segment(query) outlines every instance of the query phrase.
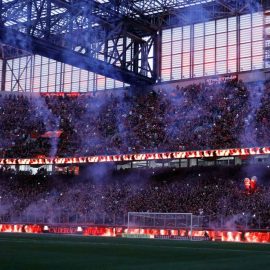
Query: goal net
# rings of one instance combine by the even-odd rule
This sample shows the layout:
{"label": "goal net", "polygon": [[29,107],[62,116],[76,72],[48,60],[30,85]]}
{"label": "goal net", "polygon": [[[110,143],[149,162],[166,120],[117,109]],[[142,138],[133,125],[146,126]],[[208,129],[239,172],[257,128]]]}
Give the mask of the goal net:
{"label": "goal net", "polygon": [[194,226],[193,222],[194,216],[190,213],[161,213],[141,212],[129,212],[128,215],[128,230],[138,228],[138,229],[143,228],[169,229],[184,229],[189,230],[192,236],[192,230]]}

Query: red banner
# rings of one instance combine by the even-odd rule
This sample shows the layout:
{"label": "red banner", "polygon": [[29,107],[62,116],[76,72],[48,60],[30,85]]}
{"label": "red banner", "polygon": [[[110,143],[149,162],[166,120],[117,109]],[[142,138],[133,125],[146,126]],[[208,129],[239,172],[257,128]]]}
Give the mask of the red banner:
{"label": "red banner", "polygon": [[59,138],[63,132],[62,130],[59,130],[55,131],[48,131],[41,135],[39,136],[42,138]]}
{"label": "red banner", "polygon": [[154,153],[133,154],[111,155],[90,156],[86,157],[72,157],[64,158],[58,157],[52,158],[48,157],[44,158],[26,158],[22,159],[20,158],[16,159],[14,158],[0,159],[0,165],[17,165],[30,165],[63,164],[80,164],[91,163],[110,162],[133,161],[157,160],[180,159],[204,158],[205,159],[209,158],[236,157],[236,156],[243,157],[262,155],[270,155],[270,147],[254,147],[252,148],[237,148],[229,149],[209,150],[187,151],[174,152]]}
{"label": "red banner", "polygon": [[[96,226],[72,226],[62,225],[64,226],[30,224],[26,225],[20,224],[0,224],[0,232],[27,233],[40,233],[67,234],[74,234],[79,233],[84,235],[117,237],[126,234],[135,235],[139,237],[141,235],[148,235],[152,238],[175,239],[184,240],[183,237],[191,237],[197,238],[201,237],[203,241],[206,232],[210,240],[215,241],[244,242],[255,243],[270,243],[270,231],[236,231],[214,230],[205,230],[195,229],[191,232],[184,229],[162,229],[140,228],[133,228],[128,230],[126,227]],[[78,228],[82,228],[79,232]]]}

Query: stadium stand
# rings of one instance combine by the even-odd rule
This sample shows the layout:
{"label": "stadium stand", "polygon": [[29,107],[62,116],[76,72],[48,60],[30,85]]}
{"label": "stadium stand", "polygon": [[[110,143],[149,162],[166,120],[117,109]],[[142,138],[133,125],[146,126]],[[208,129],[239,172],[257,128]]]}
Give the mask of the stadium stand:
{"label": "stadium stand", "polygon": [[58,156],[62,157],[107,154],[139,153],[148,152],[208,149],[224,149],[234,147],[244,147],[263,146],[269,144],[269,135],[268,131],[270,115],[269,92],[266,88],[264,93],[261,88],[256,86],[248,87],[256,90],[257,95],[260,95],[261,101],[254,105],[252,101],[254,93],[240,81],[234,80],[221,84],[195,84],[185,87],[177,87],[171,90],[161,89],[138,95],[125,93],[115,94],[102,94],[95,96],[82,95],[73,97],[65,96],[49,96],[41,97],[18,95],[1,95],[0,100],[0,132],[1,138],[0,142],[1,156],[5,158],[48,156]]}
{"label": "stadium stand", "polygon": [[[218,167],[198,167],[182,169],[162,169],[150,170],[142,169],[113,171],[109,168],[99,167],[92,168],[92,174],[86,172],[78,176],[49,176],[45,171],[41,171],[36,175],[32,175],[21,172],[17,174],[10,171],[1,170],[0,197],[1,207],[0,222],[50,223],[55,224],[62,223],[110,225],[126,225],[128,212],[155,212],[180,213],[191,212],[201,217],[200,226],[207,228],[243,229],[270,229],[270,217],[269,213],[270,201],[268,195],[270,191],[269,178],[270,172],[268,167],[253,167],[253,171],[263,171],[256,192],[249,193],[245,191],[243,179],[246,174],[246,170],[239,166],[227,167],[228,168]],[[104,170],[103,176],[93,174],[94,170]]]}

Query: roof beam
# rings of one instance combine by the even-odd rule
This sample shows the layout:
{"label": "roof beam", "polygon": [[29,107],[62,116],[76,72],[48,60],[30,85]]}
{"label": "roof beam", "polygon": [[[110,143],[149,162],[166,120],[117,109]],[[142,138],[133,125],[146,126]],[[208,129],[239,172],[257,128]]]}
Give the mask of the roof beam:
{"label": "roof beam", "polygon": [[45,41],[32,37],[26,35],[17,31],[8,29],[2,27],[0,30],[0,43],[6,44],[10,46],[18,48],[22,50],[36,54],[69,64],[73,66],[97,73],[101,75],[125,82],[132,85],[142,85],[149,84],[149,85],[154,83],[153,79],[121,68],[107,63],[103,61],[95,59],[96,58],[86,56],[67,49],[50,44]]}

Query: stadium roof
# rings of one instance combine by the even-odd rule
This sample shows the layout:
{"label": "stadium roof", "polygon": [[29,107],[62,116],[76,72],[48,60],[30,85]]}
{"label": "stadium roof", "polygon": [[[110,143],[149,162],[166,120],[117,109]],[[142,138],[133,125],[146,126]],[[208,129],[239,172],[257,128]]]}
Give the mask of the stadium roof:
{"label": "stadium roof", "polygon": [[[38,54],[122,81],[131,84],[152,84],[156,82],[158,75],[158,47],[156,43],[158,31],[163,27],[175,24],[179,25],[246,13],[256,11],[264,5],[269,5],[269,0],[264,1],[259,0],[144,0],[9,0],[1,0],[0,5],[0,43],[5,44],[4,49],[8,46],[20,49],[14,54],[15,58],[24,51]],[[154,58],[153,64],[148,61]],[[123,44],[119,44],[119,40],[123,40]],[[114,44],[109,49],[110,43]],[[150,57],[150,51],[154,52]],[[4,52],[1,56],[8,54]]]}

